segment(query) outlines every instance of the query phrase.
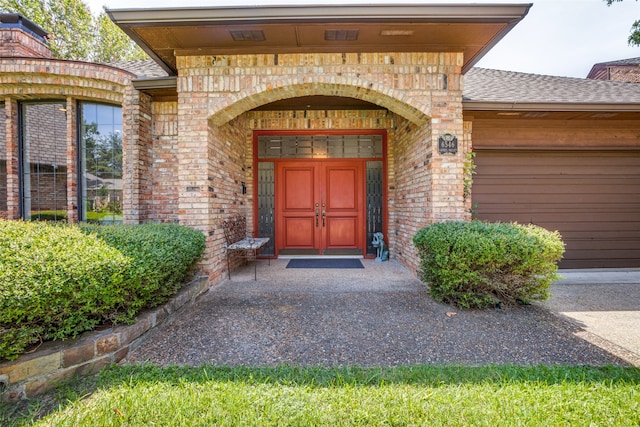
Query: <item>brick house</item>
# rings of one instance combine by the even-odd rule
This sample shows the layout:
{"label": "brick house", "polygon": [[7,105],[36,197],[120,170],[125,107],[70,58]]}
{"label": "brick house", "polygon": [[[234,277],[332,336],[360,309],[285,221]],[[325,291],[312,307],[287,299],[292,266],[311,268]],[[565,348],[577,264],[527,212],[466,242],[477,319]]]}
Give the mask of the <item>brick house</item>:
{"label": "brick house", "polygon": [[[383,231],[393,257],[414,271],[419,263],[410,240],[419,228],[437,221],[480,219],[528,221],[561,231],[568,245],[564,267],[640,266],[640,85],[477,69],[472,66],[527,14],[530,5],[455,5],[303,6],[134,10],[109,10],[110,17],[152,57],[152,61],[104,65],[50,59],[43,34],[22,17],[22,28],[2,26],[3,46],[27,46],[31,49],[0,51],[0,88],[7,125],[0,132],[0,188],[0,209],[9,218],[34,218],[133,223],[176,222],[202,230],[208,237],[203,268],[214,283],[222,278],[225,267],[221,222],[232,214],[246,215],[252,234],[272,237],[265,255],[375,255],[371,242],[372,232]],[[477,166],[472,195],[468,183],[468,163],[473,143]],[[57,149],[50,149],[45,134],[35,129],[55,129],[56,122],[63,125],[54,138]],[[36,111],[48,107],[50,116]]]}
{"label": "brick house", "polygon": [[594,64],[587,76],[588,79],[608,80],[635,83],[640,83],[640,57],[636,58],[632,58],[612,61]]}

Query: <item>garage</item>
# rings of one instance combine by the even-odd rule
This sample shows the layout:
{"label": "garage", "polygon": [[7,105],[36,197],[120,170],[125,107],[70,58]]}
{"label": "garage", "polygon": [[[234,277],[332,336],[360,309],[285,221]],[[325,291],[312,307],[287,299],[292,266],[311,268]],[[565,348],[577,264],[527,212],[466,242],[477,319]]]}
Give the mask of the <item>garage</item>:
{"label": "garage", "polygon": [[474,178],[472,193],[474,218],[491,221],[516,221],[523,224],[530,223],[560,232],[566,245],[565,257],[560,264],[560,268],[597,268],[640,267],[640,150],[596,150],[476,149],[476,174]]}

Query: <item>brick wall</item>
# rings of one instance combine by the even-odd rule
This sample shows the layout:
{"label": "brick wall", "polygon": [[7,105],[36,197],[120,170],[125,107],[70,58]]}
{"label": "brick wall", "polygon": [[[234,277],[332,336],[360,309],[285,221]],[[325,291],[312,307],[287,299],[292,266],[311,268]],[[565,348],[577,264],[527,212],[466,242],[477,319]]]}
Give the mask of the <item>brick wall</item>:
{"label": "brick wall", "polygon": [[632,83],[640,83],[640,65],[635,67],[611,67],[609,70],[609,80],[616,81]]}
{"label": "brick wall", "polygon": [[152,132],[152,104],[150,96],[140,92],[130,86],[126,88],[123,105],[123,173],[124,181],[123,196],[124,200],[123,209],[123,219],[125,223],[137,224],[153,219],[150,213],[151,206],[153,202],[153,172],[152,145],[153,141]]}
{"label": "brick wall", "polygon": [[153,102],[152,107],[152,132],[151,157],[153,161],[152,171],[153,179],[151,202],[149,216],[151,220],[159,222],[178,222],[178,209],[179,187],[178,177],[177,106],[177,102]]}
{"label": "brick wall", "polygon": [[209,261],[206,266],[208,272],[213,280],[217,280],[219,276],[223,274],[226,267],[224,263],[224,236],[221,223],[231,215],[238,214],[246,216],[248,220],[247,230],[252,231],[251,217],[252,213],[249,195],[242,195],[242,184],[251,173],[252,166],[250,162],[251,154],[246,152],[246,122],[244,117],[240,117],[223,126],[209,128],[209,135],[210,141],[208,158],[209,176],[210,183],[206,192],[208,197],[210,214],[208,226],[209,233],[206,257]]}
{"label": "brick wall", "polygon": [[412,238],[419,229],[431,222],[432,199],[431,192],[432,180],[430,170],[433,158],[430,126],[417,126],[404,119],[398,119],[393,138],[394,167],[395,177],[394,184],[395,190],[393,199],[394,209],[393,221],[389,225],[392,242],[396,248],[395,255],[398,260],[412,270],[417,271],[418,261],[412,242]]}
{"label": "brick wall", "polygon": [[35,99],[64,100],[68,97],[79,99],[122,105],[125,91],[134,75],[126,71],[107,66],[76,61],[69,61],[49,59],[32,59],[4,58],[0,57],[0,96],[23,100]]}
{"label": "brick wall", "polygon": [[0,28],[0,57],[23,57],[46,58],[51,58],[52,54],[48,47],[43,43],[32,35],[18,28]]}

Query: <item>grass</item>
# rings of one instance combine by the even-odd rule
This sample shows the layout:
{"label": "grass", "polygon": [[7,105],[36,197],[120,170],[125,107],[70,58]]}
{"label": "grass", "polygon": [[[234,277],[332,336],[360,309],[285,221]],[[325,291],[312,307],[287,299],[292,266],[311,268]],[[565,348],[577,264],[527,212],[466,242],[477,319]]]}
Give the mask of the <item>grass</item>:
{"label": "grass", "polygon": [[60,387],[55,393],[19,406],[0,405],[0,426],[149,426],[153,425],[172,426],[316,426],[323,425],[404,426],[419,425],[442,426],[623,426],[640,425],[640,368],[609,367],[423,366],[388,368],[341,367],[337,368],[303,368],[286,366],[269,368],[231,367],[175,367],[161,368],[151,365],[109,367],[96,377],[78,380]]}

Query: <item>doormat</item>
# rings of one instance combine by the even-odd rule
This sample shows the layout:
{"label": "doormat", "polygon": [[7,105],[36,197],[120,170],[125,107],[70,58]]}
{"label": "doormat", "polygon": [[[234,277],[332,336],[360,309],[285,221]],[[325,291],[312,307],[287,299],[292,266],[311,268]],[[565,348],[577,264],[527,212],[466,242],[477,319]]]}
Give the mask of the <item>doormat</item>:
{"label": "doormat", "polygon": [[319,269],[342,269],[365,268],[361,262],[360,259],[346,258],[329,258],[325,259],[291,259],[285,268],[296,268]]}

